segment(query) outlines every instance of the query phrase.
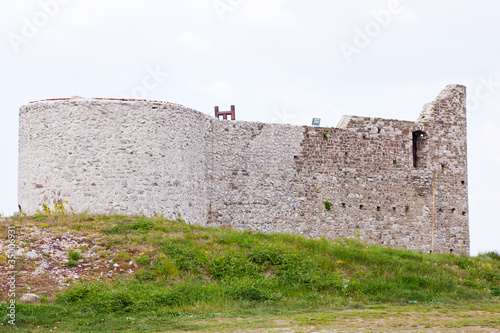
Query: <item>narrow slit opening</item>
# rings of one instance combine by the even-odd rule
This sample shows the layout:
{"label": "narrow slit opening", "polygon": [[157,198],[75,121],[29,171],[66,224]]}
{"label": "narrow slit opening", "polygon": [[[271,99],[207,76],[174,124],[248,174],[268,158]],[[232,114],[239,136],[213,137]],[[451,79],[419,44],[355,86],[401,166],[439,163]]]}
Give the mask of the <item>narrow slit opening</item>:
{"label": "narrow slit opening", "polygon": [[425,134],[424,132],[419,130],[420,131],[415,131],[412,133],[413,153],[413,165],[414,167],[418,167],[420,163],[421,156],[420,156],[422,151],[424,147]]}

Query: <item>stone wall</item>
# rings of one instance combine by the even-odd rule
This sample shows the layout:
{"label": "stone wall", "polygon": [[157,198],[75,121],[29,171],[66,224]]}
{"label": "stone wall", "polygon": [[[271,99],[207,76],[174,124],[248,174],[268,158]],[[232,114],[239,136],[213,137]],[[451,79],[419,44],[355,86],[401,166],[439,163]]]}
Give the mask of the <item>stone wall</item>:
{"label": "stone wall", "polygon": [[[427,104],[415,122],[351,116],[344,116],[336,128],[321,128],[220,120],[176,104],[155,102],[103,100],[75,98],[61,101],[39,102],[22,107],[20,115],[19,202],[25,212],[32,213],[43,203],[52,203],[67,200],[77,212],[135,214],[151,215],[155,212],[174,218],[178,213],[190,223],[274,232],[290,232],[312,237],[356,237],[363,241],[423,251],[469,253],[466,133],[465,86],[452,85],[447,87],[434,102]],[[325,202],[331,202],[331,210],[325,209]]]}
{"label": "stone wall", "polygon": [[170,216],[181,212],[185,218],[200,224],[206,217],[207,196],[206,189],[206,132],[211,120],[207,115],[177,105],[142,102],[128,102],[73,99],[66,101],[42,102],[23,107],[20,114],[19,169],[19,203],[25,212],[32,214],[41,204],[67,201],[77,212],[151,215],[155,212],[164,212]]}

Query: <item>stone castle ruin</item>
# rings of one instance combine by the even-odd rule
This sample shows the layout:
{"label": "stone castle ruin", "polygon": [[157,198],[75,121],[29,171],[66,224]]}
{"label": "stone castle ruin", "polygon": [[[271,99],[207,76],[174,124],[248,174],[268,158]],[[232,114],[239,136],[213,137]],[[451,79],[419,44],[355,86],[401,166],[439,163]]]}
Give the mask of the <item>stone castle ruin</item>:
{"label": "stone castle ruin", "polygon": [[78,212],[97,214],[123,214],[152,216],[155,212],[171,219],[181,215],[188,223],[272,232],[294,233],[310,237],[356,237],[362,241],[421,251],[447,253],[469,253],[467,160],[465,87],[451,84],[433,102],[426,104],[415,122],[344,115],[337,128],[327,128],[222,120],[177,104],[149,101],[74,98],[30,103],[20,109],[19,158],[19,204],[25,212],[32,214],[44,203],[52,205],[66,200]]}

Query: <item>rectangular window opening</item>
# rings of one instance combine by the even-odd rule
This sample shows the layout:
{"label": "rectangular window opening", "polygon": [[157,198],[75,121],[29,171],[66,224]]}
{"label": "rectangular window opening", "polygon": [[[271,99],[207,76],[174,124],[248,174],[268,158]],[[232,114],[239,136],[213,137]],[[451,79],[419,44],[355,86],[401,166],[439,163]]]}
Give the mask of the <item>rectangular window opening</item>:
{"label": "rectangular window opening", "polygon": [[414,168],[419,166],[419,160],[421,159],[421,155],[419,158],[423,149],[423,145],[425,138],[425,134],[424,132],[419,130],[420,131],[415,131],[412,133],[413,151],[413,164]]}

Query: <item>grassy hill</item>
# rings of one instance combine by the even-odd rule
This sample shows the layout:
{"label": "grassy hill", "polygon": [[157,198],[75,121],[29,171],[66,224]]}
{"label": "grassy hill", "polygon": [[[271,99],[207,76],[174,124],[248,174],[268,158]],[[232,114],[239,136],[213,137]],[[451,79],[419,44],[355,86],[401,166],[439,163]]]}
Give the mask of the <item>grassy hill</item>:
{"label": "grassy hill", "polygon": [[[307,239],[296,235],[263,233],[201,227],[187,224],[180,219],[173,221],[158,217],[98,216],[46,213],[29,217],[13,217],[5,220],[0,234],[2,250],[2,285],[6,282],[7,226],[16,226],[16,242],[23,252],[16,262],[18,274],[17,298],[26,292],[33,292],[43,297],[40,305],[17,304],[17,324],[28,331],[39,326],[47,328],[62,327],[64,331],[154,331],[171,329],[209,330],[207,322],[213,322],[214,318],[236,317],[240,318],[309,313],[324,313],[334,310],[351,309],[399,308],[418,307],[444,309],[465,306],[469,309],[480,306],[493,315],[499,313],[500,279],[500,254],[492,252],[475,257],[427,254],[360,243],[355,240]],[[488,317],[482,325],[498,327],[500,320]],[[7,290],[3,288],[1,301],[8,302]],[[0,309],[5,314],[7,303],[2,303]],[[5,328],[8,318],[1,317]]]}

